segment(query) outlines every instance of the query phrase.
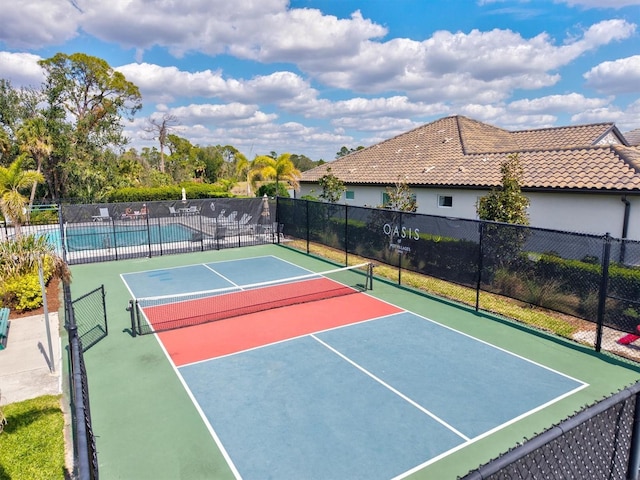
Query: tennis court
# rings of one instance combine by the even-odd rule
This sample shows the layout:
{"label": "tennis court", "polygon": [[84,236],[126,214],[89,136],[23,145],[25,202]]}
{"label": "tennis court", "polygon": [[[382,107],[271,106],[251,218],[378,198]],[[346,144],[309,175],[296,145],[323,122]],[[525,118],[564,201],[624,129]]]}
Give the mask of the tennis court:
{"label": "tennis court", "polygon": [[[275,245],[90,266],[105,269],[100,278],[107,283],[109,309],[117,300],[122,330],[86,353],[102,478],[163,478],[324,479],[455,478],[576,411],[582,406],[629,384],[638,372],[594,354],[443,302],[376,281],[371,291],[365,267],[348,271]],[[124,311],[125,298],[154,300],[140,305],[140,315],[152,334],[132,338],[129,314]],[[90,278],[87,266],[74,267],[74,280]]]}

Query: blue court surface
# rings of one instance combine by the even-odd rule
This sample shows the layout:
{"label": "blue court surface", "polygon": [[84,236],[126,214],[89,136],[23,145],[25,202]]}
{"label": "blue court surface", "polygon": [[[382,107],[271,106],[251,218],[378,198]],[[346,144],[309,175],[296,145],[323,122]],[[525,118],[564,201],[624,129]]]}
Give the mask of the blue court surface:
{"label": "blue court surface", "polygon": [[263,256],[237,260],[192,265],[122,274],[122,279],[134,298],[181,294],[239,286],[245,286],[263,282],[274,281],[310,274],[310,271],[272,256]]}
{"label": "blue court surface", "polygon": [[[173,366],[236,478],[251,480],[274,479],[387,479],[404,477],[588,386],[583,382],[400,308],[400,312],[286,339],[218,357],[178,366]],[[122,274],[122,278],[134,297],[202,291],[307,275],[309,271],[274,256],[260,257]],[[296,307],[296,322],[304,322],[306,318],[334,315],[322,301]],[[185,348],[196,348],[205,331],[195,328],[181,331],[189,334]],[[251,331],[242,332],[243,319],[230,319],[239,325],[238,335],[250,335]],[[170,342],[171,331],[159,337],[160,342]]]}
{"label": "blue court surface", "polygon": [[177,370],[238,479],[379,479],[400,478],[480,438],[587,386],[583,383],[411,313],[404,312],[181,367]]}

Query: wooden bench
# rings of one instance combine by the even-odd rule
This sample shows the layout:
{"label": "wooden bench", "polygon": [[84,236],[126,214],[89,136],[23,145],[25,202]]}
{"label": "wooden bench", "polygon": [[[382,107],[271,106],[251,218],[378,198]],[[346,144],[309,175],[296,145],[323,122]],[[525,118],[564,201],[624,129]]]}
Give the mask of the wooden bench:
{"label": "wooden bench", "polygon": [[0,350],[5,349],[7,344],[8,333],[9,325],[9,318],[10,308],[0,308]]}

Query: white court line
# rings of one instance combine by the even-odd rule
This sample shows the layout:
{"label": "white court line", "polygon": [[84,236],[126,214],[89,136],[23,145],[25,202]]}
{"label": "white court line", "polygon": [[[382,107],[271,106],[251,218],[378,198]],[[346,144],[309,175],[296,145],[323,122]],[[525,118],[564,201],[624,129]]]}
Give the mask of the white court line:
{"label": "white court line", "polygon": [[439,417],[420,405],[416,402],[393,387],[385,382],[381,379],[343,354],[315,336],[313,333],[309,336],[340,357],[377,382],[407,402],[430,417],[434,420],[466,441],[471,439],[459,431]]}
{"label": "white court line", "polygon": [[154,336],[169,362],[171,366],[188,395],[201,418],[228,465],[234,476],[238,480],[242,480],[242,477],[238,471],[237,468],[222,443],[222,442],[207,418],[206,415],[200,406],[193,393],[184,379],[179,370],[171,358],[159,336],[156,334]]}
{"label": "white court line", "polygon": [[[210,265],[206,264],[202,264],[204,267],[208,269],[219,277],[228,282],[231,284],[231,287],[235,287],[242,291],[242,286],[234,282],[214,269],[208,266]],[[218,262],[221,263],[223,262]],[[226,287],[221,287],[224,288]]]}

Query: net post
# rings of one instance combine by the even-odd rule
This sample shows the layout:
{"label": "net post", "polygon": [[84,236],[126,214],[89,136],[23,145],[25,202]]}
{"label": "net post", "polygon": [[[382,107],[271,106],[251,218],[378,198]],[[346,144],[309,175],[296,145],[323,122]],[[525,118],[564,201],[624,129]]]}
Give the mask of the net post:
{"label": "net post", "polygon": [[369,290],[373,290],[373,271],[374,265],[373,263],[369,263],[368,266],[368,276]]}
{"label": "net post", "polygon": [[134,302],[133,300],[129,300],[129,306],[125,309],[130,312],[131,329],[131,333],[133,337],[136,337],[136,331],[135,320],[136,312],[134,312]]}

